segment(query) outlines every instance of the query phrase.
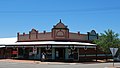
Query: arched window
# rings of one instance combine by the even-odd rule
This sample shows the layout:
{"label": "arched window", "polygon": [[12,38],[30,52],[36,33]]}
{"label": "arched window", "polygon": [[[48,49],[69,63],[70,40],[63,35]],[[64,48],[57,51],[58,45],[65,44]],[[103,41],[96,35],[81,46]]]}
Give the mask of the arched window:
{"label": "arched window", "polygon": [[59,37],[63,37],[64,36],[64,32],[60,31],[58,31],[56,35]]}

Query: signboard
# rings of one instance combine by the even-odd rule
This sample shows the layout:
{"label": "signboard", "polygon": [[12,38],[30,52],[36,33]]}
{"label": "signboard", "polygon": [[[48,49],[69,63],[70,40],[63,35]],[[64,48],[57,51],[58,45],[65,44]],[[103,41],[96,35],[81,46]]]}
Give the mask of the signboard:
{"label": "signboard", "polygon": [[115,56],[117,51],[118,51],[118,48],[110,48],[110,50],[112,54],[112,56]]}
{"label": "signboard", "polygon": [[12,54],[18,54],[18,51],[12,51]]}

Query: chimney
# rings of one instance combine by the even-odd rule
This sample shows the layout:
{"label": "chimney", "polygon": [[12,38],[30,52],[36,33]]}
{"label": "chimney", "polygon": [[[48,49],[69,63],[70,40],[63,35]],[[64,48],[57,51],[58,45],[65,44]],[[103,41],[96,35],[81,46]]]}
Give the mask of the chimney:
{"label": "chimney", "polygon": [[17,35],[18,36],[21,34],[18,32]]}
{"label": "chimney", "polygon": [[44,29],[43,33],[45,34],[46,32]]}
{"label": "chimney", "polygon": [[20,33],[18,31],[17,36],[17,41],[19,41],[19,37]]}
{"label": "chimney", "polygon": [[78,32],[78,35],[80,35],[80,32]]}
{"label": "chimney", "polygon": [[23,34],[24,37],[25,33],[25,31]]}

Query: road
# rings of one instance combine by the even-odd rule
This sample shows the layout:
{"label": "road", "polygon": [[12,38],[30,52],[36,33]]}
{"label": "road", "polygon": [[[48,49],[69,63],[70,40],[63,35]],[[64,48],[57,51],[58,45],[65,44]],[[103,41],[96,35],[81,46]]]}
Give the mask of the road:
{"label": "road", "polygon": [[[11,62],[0,62],[0,68],[103,68],[112,66],[112,63],[83,63],[85,64],[81,63],[63,63],[61,64],[57,63],[53,64],[55,63],[43,64],[29,63],[25,63]],[[115,63],[115,66],[120,66],[120,63]]]}

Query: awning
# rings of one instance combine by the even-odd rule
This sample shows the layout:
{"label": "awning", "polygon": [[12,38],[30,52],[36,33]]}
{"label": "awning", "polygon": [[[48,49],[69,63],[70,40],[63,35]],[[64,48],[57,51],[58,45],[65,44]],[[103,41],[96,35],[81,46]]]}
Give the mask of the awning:
{"label": "awning", "polygon": [[92,46],[96,46],[96,44],[89,43],[79,42],[69,42],[55,41],[43,41],[29,42],[16,42],[17,40],[17,38],[2,38],[4,39],[0,39],[0,44],[2,48],[3,46],[2,45],[9,47],[19,46],[17,47],[29,46],[27,47],[31,46],[29,47],[37,45],[35,46],[37,47],[45,47],[45,45],[52,45],[54,47],[69,47],[69,45],[74,45],[74,47],[79,47]]}
{"label": "awning", "polygon": [[46,44],[50,45],[48,44],[55,45],[87,45],[92,46],[97,44],[86,43],[80,42],[65,42],[53,41],[42,41],[38,42],[16,42],[8,44],[9,43],[3,45],[48,45]]}

